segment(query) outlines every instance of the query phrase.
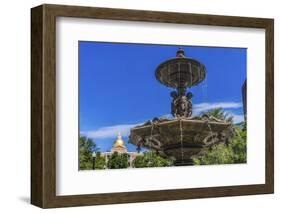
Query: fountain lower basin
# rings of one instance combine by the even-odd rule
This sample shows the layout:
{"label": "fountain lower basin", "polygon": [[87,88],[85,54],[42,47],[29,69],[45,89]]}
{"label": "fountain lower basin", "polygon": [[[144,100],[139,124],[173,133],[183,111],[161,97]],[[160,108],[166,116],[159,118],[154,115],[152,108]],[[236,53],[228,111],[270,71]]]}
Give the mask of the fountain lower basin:
{"label": "fountain lower basin", "polygon": [[133,144],[139,147],[143,147],[148,149],[157,151],[162,157],[171,159],[175,161],[175,165],[193,165],[192,157],[198,156],[204,149],[219,143],[227,143],[228,140],[233,132],[231,123],[218,120],[212,120],[208,119],[206,120],[191,118],[177,118],[173,119],[159,119],[147,122],[142,125],[134,127],[130,130],[129,143]]}

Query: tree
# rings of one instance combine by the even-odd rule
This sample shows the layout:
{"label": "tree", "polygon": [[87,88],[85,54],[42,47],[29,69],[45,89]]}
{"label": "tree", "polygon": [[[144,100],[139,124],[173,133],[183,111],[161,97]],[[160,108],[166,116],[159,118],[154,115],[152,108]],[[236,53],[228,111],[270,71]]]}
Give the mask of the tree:
{"label": "tree", "polygon": [[220,120],[224,120],[224,121],[233,123],[233,116],[230,116],[228,113],[224,112],[222,108],[216,108],[212,109],[206,112],[202,113],[201,117],[202,116],[207,115],[209,117],[214,117]]}
{"label": "tree", "polygon": [[134,160],[133,163],[133,167],[138,168],[155,167],[166,167],[171,166],[173,165],[173,161],[168,159],[165,159],[158,155],[157,153],[153,151],[148,151],[150,152],[146,152],[142,155],[137,156]]}
{"label": "tree", "polygon": [[109,157],[108,161],[107,166],[109,169],[113,169],[128,168],[129,166],[129,155],[125,153],[119,153],[115,152]]}
{"label": "tree", "polygon": [[79,168],[82,170],[92,169],[93,167],[93,162],[92,153],[95,151],[97,151],[97,149],[96,145],[93,140],[84,136],[80,136],[79,139]]}
{"label": "tree", "polygon": [[104,156],[101,156],[101,152],[97,152],[95,162],[95,169],[99,170],[107,168],[106,167],[106,160]]}
{"label": "tree", "polygon": [[193,158],[195,165],[203,165],[222,164],[229,164],[233,163],[233,153],[231,149],[227,146],[224,144],[219,144],[213,146],[208,150],[205,151],[202,156],[195,158]]}
{"label": "tree", "polygon": [[[234,129],[234,136],[230,139],[228,144],[220,144],[214,145],[202,153],[201,156],[193,158],[194,163],[198,165],[222,164],[241,163],[245,163],[247,158],[246,141],[247,130],[246,127],[246,123],[244,123],[241,129],[241,124],[240,126],[232,124]],[[202,116],[206,115],[209,117],[214,117],[218,119],[233,123],[233,117],[223,111],[222,108],[217,108],[208,111],[202,114]]]}
{"label": "tree", "polygon": [[202,155],[193,159],[194,163],[197,165],[201,165],[222,164],[243,163],[246,163],[247,156],[246,143],[246,138],[247,132],[245,127],[246,125],[245,123],[242,129],[236,126],[235,129],[235,135],[231,138],[229,143],[227,144],[221,144],[215,145],[208,149],[204,151]]}
{"label": "tree", "polygon": [[238,128],[236,128],[236,134],[231,140],[229,144],[229,145],[233,152],[233,163],[246,163],[247,157],[247,143],[246,145],[247,138],[247,134],[246,125],[244,122],[244,126],[242,129]]}

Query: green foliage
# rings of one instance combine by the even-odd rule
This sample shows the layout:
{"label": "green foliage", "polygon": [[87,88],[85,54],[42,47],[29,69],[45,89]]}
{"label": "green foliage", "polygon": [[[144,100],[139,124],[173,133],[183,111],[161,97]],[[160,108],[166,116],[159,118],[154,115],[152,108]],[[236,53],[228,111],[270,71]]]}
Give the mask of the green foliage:
{"label": "green foliage", "polygon": [[234,136],[229,144],[229,147],[232,149],[233,153],[233,163],[246,163],[247,159],[247,146],[246,142],[247,138],[247,133],[246,128],[241,129],[237,128],[236,131],[237,131],[236,136]]}
{"label": "green foliage", "polygon": [[[203,151],[202,155],[196,158],[193,158],[194,163],[197,165],[226,164],[239,163],[245,163],[247,158],[246,142],[247,136],[246,123],[244,123],[241,128],[237,126],[234,126],[235,132],[234,136],[230,140],[228,144],[218,144],[213,146],[207,150]],[[201,116],[207,115],[209,117],[214,117],[218,119],[233,123],[233,117],[226,113],[220,108],[216,108],[208,111]]]}
{"label": "green foliage", "polygon": [[165,159],[160,156],[155,152],[153,151],[148,151],[150,152],[146,152],[142,155],[137,156],[134,160],[133,163],[133,167],[138,168],[155,167],[166,167],[171,166],[173,165],[173,161],[166,159]]}
{"label": "green foliage", "polygon": [[217,144],[219,145],[214,145],[210,150],[206,150],[205,152],[201,157],[195,158],[193,160],[196,166],[197,165],[202,165],[221,164],[228,164],[233,163],[233,154],[231,149],[227,146],[223,144]]}
{"label": "green foliage", "polygon": [[95,162],[95,169],[98,170],[105,169],[106,167],[106,160],[104,156],[103,155],[102,157],[100,152],[97,152]]}
{"label": "green foliage", "polygon": [[235,135],[231,138],[229,143],[227,144],[220,144],[212,146],[210,149],[204,151],[202,155],[196,158],[193,158],[194,163],[197,165],[201,165],[222,164],[245,163],[247,158],[246,141],[247,136],[246,135],[247,133],[246,128],[241,129],[237,127],[235,127]]}
{"label": "green foliage", "polygon": [[109,157],[108,161],[107,166],[109,169],[113,169],[128,168],[129,166],[129,155],[125,153],[119,153],[115,152]]}
{"label": "green foliage", "polygon": [[92,169],[93,165],[93,163],[92,152],[97,150],[96,144],[95,144],[93,140],[84,136],[80,136],[79,139],[79,168],[82,170]]}
{"label": "green foliage", "polygon": [[214,117],[220,120],[222,120],[233,123],[233,116],[230,116],[228,113],[224,112],[222,108],[214,108],[216,109],[212,109],[206,112],[202,113],[202,116],[207,115],[209,117]]}

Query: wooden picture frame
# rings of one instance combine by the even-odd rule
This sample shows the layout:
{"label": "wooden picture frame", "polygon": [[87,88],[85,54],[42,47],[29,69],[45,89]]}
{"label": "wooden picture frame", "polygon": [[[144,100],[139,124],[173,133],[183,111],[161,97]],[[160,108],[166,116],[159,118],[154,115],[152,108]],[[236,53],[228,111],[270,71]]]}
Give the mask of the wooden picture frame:
{"label": "wooden picture frame", "polygon": [[[42,208],[108,204],[142,202],[186,199],[259,194],[274,193],[274,19],[240,17],[163,12],[119,9],[99,8],[74,6],[54,5],[42,5],[31,9],[31,203]],[[266,59],[266,122],[266,151],[265,184],[200,188],[128,192],[79,195],[59,196],[56,195],[56,83],[56,17],[88,18],[118,20],[185,24],[238,27],[257,28],[265,29],[266,39]]]}

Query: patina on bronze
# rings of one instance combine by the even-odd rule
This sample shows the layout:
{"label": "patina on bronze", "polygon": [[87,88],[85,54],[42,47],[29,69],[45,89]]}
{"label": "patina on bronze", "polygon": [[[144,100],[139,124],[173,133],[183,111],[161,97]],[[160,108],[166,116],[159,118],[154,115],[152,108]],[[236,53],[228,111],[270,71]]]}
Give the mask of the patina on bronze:
{"label": "patina on bronze", "polygon": [[180,47],[176,54],[176,57],[165,61],[158,66],[155,73],[156,79],[165,86],[175,88],[176,91],[171,92],[172,101],[171,106],[171,114],[175,117],[172,119],[164,118],[155,118],[151,121],[146,122],[142,125],[132,128],[130,132],[129,142],[136,145],[139,150],[141,146],[151,150],[155,150],[161,157],[169,158],[175,161],[175,165],[193,165],[192,157],[200,155],[204,149],[219,143],[226,143],[233,133],[230,123],[205,115],[200,117],[192,117],[192,92],[187,92],[187,88],[197,85],[205,79],[206,75],[206,69],[204,65],[197,60],[186,57],[183,49]]}

